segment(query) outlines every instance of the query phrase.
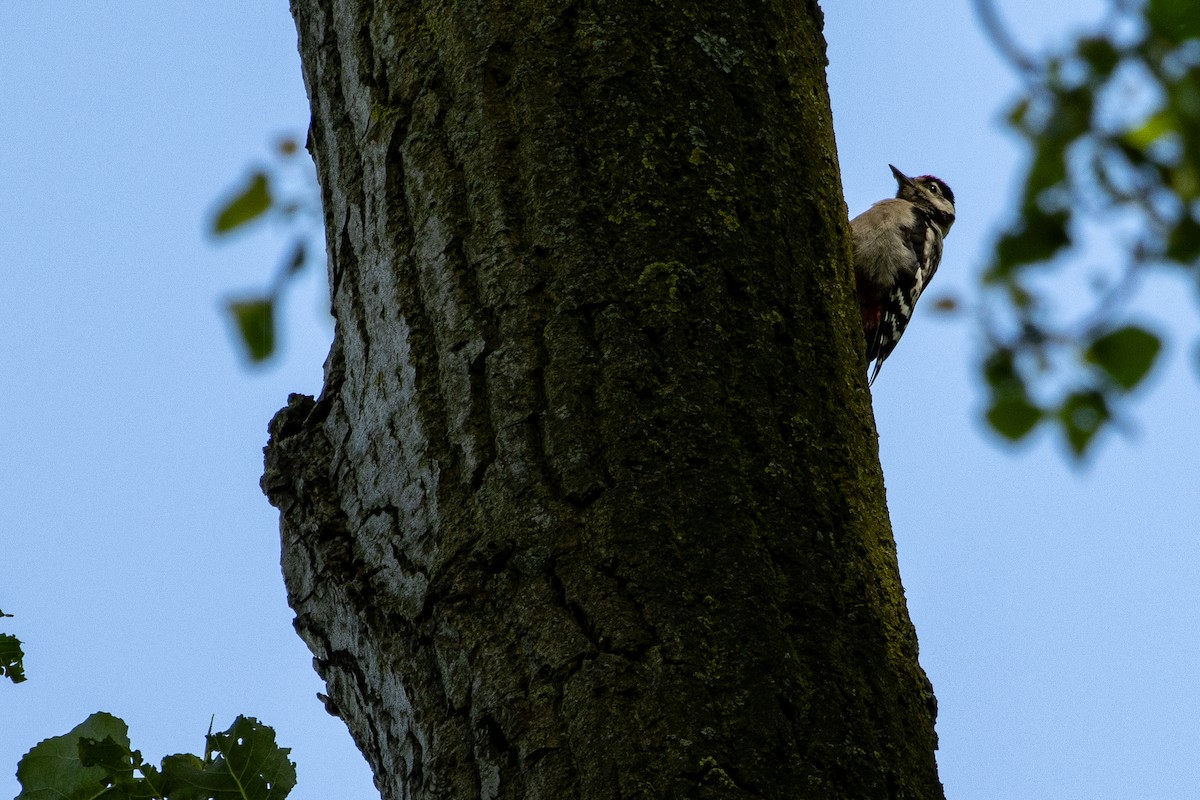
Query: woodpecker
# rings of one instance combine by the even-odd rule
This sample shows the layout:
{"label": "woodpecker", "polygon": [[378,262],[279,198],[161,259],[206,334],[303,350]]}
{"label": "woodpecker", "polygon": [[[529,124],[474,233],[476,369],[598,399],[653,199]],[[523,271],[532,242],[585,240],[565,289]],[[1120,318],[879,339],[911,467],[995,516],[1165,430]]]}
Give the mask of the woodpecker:
{"label": "woodpecker", "polygon": [[943,242],[955,219],[954,195],[949,186],[939,178],[929,175],[910,178],[893,166],[889,166],[898,184],[897,196],[877,202],[852,220],[855,276],[866,344],[868,367],[874,362],[870,385],[905,331],[917,301],[937,270],[942,256]]}

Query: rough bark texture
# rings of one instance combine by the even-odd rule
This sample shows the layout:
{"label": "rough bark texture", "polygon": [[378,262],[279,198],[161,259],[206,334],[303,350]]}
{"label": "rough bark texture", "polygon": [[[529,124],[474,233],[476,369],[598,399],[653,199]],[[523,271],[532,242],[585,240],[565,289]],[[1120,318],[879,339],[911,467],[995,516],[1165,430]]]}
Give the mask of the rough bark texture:
{"label": "rough bark texture", "polygon": [[902,594],[886,509],[849,269],[848,238],[825,81],[820,9],[801,0],[446,0],[292,0],[313,114],[310,143],[323,185],[336,335],[320,400],[295,396],[272,423],[264,487],[282,513],[283,567],[298,630],[314,652],[331,700],[370,762],[384,798],[941,798],[934,760],[933,705]]}

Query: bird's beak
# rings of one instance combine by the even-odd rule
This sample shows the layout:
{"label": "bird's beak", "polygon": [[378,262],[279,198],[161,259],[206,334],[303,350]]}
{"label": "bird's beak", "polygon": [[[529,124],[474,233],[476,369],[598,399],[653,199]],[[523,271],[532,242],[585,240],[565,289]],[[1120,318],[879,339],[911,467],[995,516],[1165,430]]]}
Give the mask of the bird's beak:
{"label": "bird's beak", "polygon": [[912,179],[907,176],[890,163],[889,166],[896,180],[902,185],[912,185]]}

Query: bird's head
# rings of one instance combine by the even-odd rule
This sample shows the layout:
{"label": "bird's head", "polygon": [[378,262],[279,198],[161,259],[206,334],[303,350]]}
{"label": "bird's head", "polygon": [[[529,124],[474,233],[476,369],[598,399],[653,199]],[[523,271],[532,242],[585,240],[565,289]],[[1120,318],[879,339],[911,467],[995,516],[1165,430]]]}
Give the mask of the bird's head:
{"label": "bird's head", "polygon": [[928,209],[942,229],[943,235],[948,232],[955,219],[955,203],[953,191],[943,180],[931,175],[909,177],[894,166],[888,165],[898,183],[897,198],[906,200]]}

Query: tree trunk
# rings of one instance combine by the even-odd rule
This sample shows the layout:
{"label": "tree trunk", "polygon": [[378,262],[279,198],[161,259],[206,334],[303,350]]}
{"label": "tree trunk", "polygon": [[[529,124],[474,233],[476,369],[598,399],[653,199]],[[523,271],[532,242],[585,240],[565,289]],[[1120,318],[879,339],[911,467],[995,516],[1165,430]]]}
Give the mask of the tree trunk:
{"label": "tree trunk", "polygon": [[934,760],[933,703],[903,599],[887,514],[849,266],[848,232],[826,91],[820,9],[798,0],[460,0],[292,0],[313,116],[310,141],[323,189],[336,333],[320,400],[295,395],[272,423],[264,487],[282,515],[283,568],[296,623],[329,687],[328,708],[346,721],[386,798],[788,798],[941,798]]}

